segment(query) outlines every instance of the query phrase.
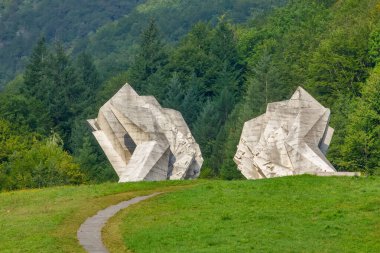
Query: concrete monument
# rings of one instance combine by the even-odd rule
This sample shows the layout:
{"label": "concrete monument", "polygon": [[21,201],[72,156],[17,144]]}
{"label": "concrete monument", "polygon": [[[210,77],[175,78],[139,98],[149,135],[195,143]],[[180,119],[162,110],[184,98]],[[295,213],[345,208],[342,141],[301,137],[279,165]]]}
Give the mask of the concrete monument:
{"label": "concrete monument", "polygon": [[162,108],[155,98],[151,96],[139,96],[130,85],[126,84],[107,102],[101,107],[97,118],[88,121],[93,130],[94,135],[110,162],[119,177],[119,182],[136,181],[146,180],[153,181],[171,179],[191,179],[199,176],[200,171],[203,160],[199,146],[195,141],[189,130],[187,125],[182,116],[179,112],[171,109]]}
{"label": "concrete monument", "polygon": [[246,178],[251,179],[269,178],[283,176],[301,174],[317,174],[326,175],[337,174],[335,169],[325,157],[328,148],[334,131],[329,125],[330,110],[324,107],[302,88],[298,87],[292,97],[288,100],[279,102],[268,103],[266,113],[249,121],[245,122],[236,154],[234,160],[238,166],[238,168]]}

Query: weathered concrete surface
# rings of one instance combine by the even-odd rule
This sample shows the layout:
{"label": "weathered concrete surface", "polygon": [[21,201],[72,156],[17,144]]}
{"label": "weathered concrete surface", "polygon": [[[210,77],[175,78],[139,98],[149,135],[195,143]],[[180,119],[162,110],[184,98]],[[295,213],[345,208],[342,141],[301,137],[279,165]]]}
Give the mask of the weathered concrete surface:
{"label": "weathered concrete surface", "polygon": [[88,121],[93,130],[93,133],[119,177],[119,182],[136,181],[140,181],[144,180],[153,181],[171,179],[184,179],[195,178],[199,176],[201,167],[203,160],[199,146],[195,141],[188,127],[181,114],[177,111],[170,109],[162,108],[153,96],[139,96],[130,85],[126,84],[107,102],[101,107],[97,118]]}
{"label": "weathered concrete surface", "polygon": [[313,172],[309,173],[306,174],[308,174],[318,176],[338,176],[345,177],[343,176],[350,177],[357,177],[361,176],[361,173],[359,172]]}
{"label": "weathered concrete surface", "polygon": [[80,243],[84,248],[87,252],[94,253],[109,253],[102,242],[101,235],[101,231],[103,227],[109,219],[122,209],[126,208],[131,205],[160,194],[161,193],[155,193],[150,195],[146,196],[137,197],[127,201],[124,201],[116,205],[111,206],[103,210],[99,211],[96,215],[89,218],[81,225],[77,232],[77,237]]}
{"label": "weathered concrete surface", "polygon": [[309,173],[310,174],[336,173],[334,168],[325,157],[334,130],[328,126],[330,114],[330,110],[324,107],[302,88],[298,87],[290,100],[272,103],[268,103],[266,113],[249,121],[245,122],[236,154],[234,160],[237,164],[239,169],[246,178],[251,179],[269,178],[274,177]]}

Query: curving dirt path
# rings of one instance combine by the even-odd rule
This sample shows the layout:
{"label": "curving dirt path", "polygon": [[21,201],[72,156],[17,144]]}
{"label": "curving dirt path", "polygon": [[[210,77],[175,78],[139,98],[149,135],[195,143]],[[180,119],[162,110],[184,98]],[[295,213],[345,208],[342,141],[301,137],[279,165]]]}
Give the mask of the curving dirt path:
{"label": "curving dirt path", "polygon": [[100,211],[95,215],[87,219],[80,227],[77,232],[77,237],[80,243],[88,253],[108,253],[108,251],[105,247],[102,242],[101,235],[101,231],[106,222],[119,211],[131,205],[160,194],[160,192],[149,195],[145,196],[136,197],[127,201],[123,201],[118,204],[110,206],[107,208]]}

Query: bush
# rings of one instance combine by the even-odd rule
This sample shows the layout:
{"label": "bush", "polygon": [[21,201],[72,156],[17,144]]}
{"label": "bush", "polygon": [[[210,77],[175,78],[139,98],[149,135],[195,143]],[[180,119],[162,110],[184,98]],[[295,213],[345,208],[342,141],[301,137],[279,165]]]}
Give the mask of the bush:
{"label": "bush", "polygon": [[22,135],[12,128],[7,121],[0,120],[0,146],[2,147],[0,155],[0,190],[11,190],[25,188],[36,188],[56,185],[71,184],[79,184],[84,182],[84,174],[79,170],[79,165],[75,163],[70,155],[62,149],[62,142],[57,134],[53,134],[50,138],[39,140],[35,134],[29,133]]}

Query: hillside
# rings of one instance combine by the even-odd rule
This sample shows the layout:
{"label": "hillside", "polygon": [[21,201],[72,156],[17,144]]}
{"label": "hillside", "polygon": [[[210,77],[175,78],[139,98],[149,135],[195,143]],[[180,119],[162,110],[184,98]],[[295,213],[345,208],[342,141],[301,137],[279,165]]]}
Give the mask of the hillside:
{"label": "hillside", "polygon": [[199,21],[211,21],[215,22],[220,15],[226,14],[234,20],[242,23],[253,13],[258,15],[284,3],[285,0],[272,1],[268,3],[262,0],[249,1],[245,0],[234,1],[230,0],[217,1],[213,0],[199,1],[192,1],[190,5],[188,1],[176,0],[153,1],[149,0],[121,1],[117,0],[107,1],[95,0],[91,1],[81,0],[77,1],[71,0],[67,1],[49,0],[9,0],[0,2],[0,63],[0,88],[7,81],[15,77],[15,74],[24,68],[33,47],[41,36],[45,37],[49,43],[62,42],[68,50],[76,53],[86,50],[94,54],[101,69],[111,73],[107,76],[124,69],[131,59],[131,54],[141,31],[150,19],[156,19],[163,30],[164,37],[170,41],[175,41],[187,32],[193,24]]}
{"label": "hillside", "polygon": [[145,1],[124,1],[112,0],[107,2],[103,1],[70,0],[66,1],[53,0],[35,0],[31,1],[21,0],[8,0],[0,2],[0,62],[2,63],[0,67],[0,88],[5,81],[14,78],[16,72],[22,70],[26,63],[26,59],[30,54],[33,47],[37,41],[41,36],[45,36],[48,41],[52,41],[59,40],[70,46],[77,40],[86,36],[90,33],[94,33],[100,27],[106,23],[116,20],[132,11],[136,6]]}
{"label": "hillside", "polygon": [[169,191],[193,185],[198,182],[182,181],[169,181],[165,182],[147,182],[123,184],[111,183],[97,185],[77,186],[76,187],[70,186],[31,190],[15,191],[4,193],[0,193],[0,226],[2,230],[0,237],[1,252],[85,252],[79,244],[76,236],[76,232],[82,222],[102,209],[106,207],[137,196],[146,195],[158,191]]}
{"label": "hillside", "polygon": [[76,231],[84,220],[98,211],[108,206],[133,197],[159,191],[171,191],[153,199],[142,202],[121,212],[110,221],[103,232],[103,237],[111,252],[122,252],[127,248],[137,252],[264,252],[376,252],[380,250],[379,237],[380,215],[380,177],[360,178],[321,178],[310,176],[292,177],[251,181],[210,181],[204,180],[157,182],[147,182],[120,184],[111,183],[96,185],[56,187],[36,190],[28,190],[0,193],[0,243],[2,252],[83,252],[76,238]]}
{"label": "hillside", "polygon": [[[122,245],[136,253],[151,252],[154,248],[159,252],[350,252],[379,252],[380,220],[379,214],[380,208],[380,178],[321,178],[305,176],[254,181],[210,182],[184,190],[164,195],[124,210],[110,223],[104,233],[110,239],[121,233]],[[121,248],[115,247],[113,252],[120,252]]]}
{"label": "hillside", "polygon": [[221,16],[224,16],[235,23],[242,23],[251,18],[262,18],[272,10],[277,7],[284,5],[288,0],[277,0],[273,1],[257,0],[223,0],[219,1],[211,0],[194,0],[190,2],[183,0],[149,0],[137,6],[132,12],[117,20],[106,24],[97,30],[95,34],[91,34],[74,45],[74,52],[85,50],[92,53],[96,60],[96,64],[102,72],[109,76],[125,70],[133,63],[134,57],[140,41],[140,35],[151,19],[155,20],[161,35],[164,40],[170,43],[175,43],[191,29],[193,25],[199,22],[209,22],[216,24]]}
{"label": "hillside", "polygon": [[[0,177],[0,190],[9,190],[67,184],[89,183],[116,180],[116,176],[86,125],[86,119],[95,117],[99,108],[127,81],[141,95],[154,95],[162,106],[180,111],[200,146],[204,160],[201,178],[242,179],[233,159],[244,122],[263,113],[268,102],[288,99],[297,86],[302,86],[324,106],[331,109],[331,125],[335,131],[327,157],[338,171],[359,171],[367,175],[379,175],[380,171],[380,68],[380,0],[345,1],[325,0],[265,1],[231,0],[186,1],[174,0],[169,1],[145,1],[129,7],[127,15],[121,14],[113,21],[105,17],[103,24],[82,38],[52,43],[52,36],[29,44],[33,49],[21,74],[12,80],[0,94]],[[8,0],[1,10],[8,14],[13,2]],[[8,59],[3,66],[17,62]],[[68,30],[72,26],[61,24]]]}
{"label": "hillside", "polygon": [[[0,252],[83,252],[76,238],[76,231],[84,220],[103,208],[134,197],[159,192],[163,194],[124,210],[110,220],[103,232],[106,244],[114,253],[129,250],[136,252],[209,252],[380,252],[380,0],[157,0],[111,1],[95,0],[3,0],[0,4]],[[87,126],[86,119],[95,118],[100,107],[127,81],[141,95],[153,95],[163,107],[172,108],[181,113],[201,149],[204,161],[199,180],[146,182],[117,184],[117,176]],[[244,180],[233,159],[244,122],[263,113],[268,103],[288,99],[297,86],[302,86],[324,106],[331,109],[330,124],[335,130],[327,157],[338,171],[360,171],[364,177],[316,177],[307,175],[251,181]]]}
{"label": "hillside", "polygon": [[[13,1],[3,2],[1,18],[6,19],[12,32],[18,29],[15,17],[21,22],[24,16],[31,16],[30,29],[41,29],[45,39],[41,39],[37,32],[33,32],[33,37],[23,39],[29,48],[24,48],[10,41],[16,37],[10,35],[7,45],[12,46],[27,56],[34,45],[31,55],[24,62],[26,66],[23,72],[7,85],[5,90],[0,93],[0,114],[3,139],[0,140],[5,149],[0,154],[0,189],[9,189],[26,188],[56,184],[115,180],[115,175],[105,157],[88,130],[85,120],[96,115],[97,109],[126,81],[132,82],[139,92],[148,92],[147,81],[136,79],[144,75],[137,66],[141,57],[148,60],[157,56],[141,55],[144,35],[152,43],[159,48],[152,48],[153,52],[160,54],[164,57],[158,61],[167,62],[168,55],[177,40],[191,28],[196,21],[204,20],[203,26],[210,30],[209,39],[214,36],[211,30],[217,23],[232,20],[241,22],[247,19],[263,17],[275,7],[281,5],[285,1],[217,1],[213,0],[186,2],[188,1],[153,1],[137,2],[134,9],[131,5],[125,6],[125,13],[121,14],[123,9],[111,4],[107,10],[112,13],[112,7],[117,9],[119,14],[110,19],[103,12],[104,18],[94,23],[86,21],[82,34],[77,34],[79,22],[88,19],[95,19],[96,11],[102,11],[102,1],[94,1],[89,8],[76,8],[68,2],[58,4],[44,1],[25,1],[25,9],[22,1]],[[80,170],[68,177],[43,180],[42,173],[53,175],[64,167],[65,162]],[[53,137],[58,147],[56,155],[63,157],[52,164],[50,152],[40,150]],[[12,48],[3,47],[0,55],[5,57],[2,67],[7,68],[11,65],[22,63],[8,57],[8,53],[13,54]],[[58,24],[45,22],[58,11],[67,10]],[[155,86],[162,85],[153,81],[150,85],[152,93]],[[24,182],[15,179],[19,174],[23,175]],[[159,81],[165,82],[175,70]],[[54,32],[44,32],[45,25]],[[22,145],[18,145],[18,139],[24,139]],[[66,157],[66,153],[73,155],[73,159]],[[189,96],[187,103],[194,103]],[[166,14],[169,12],[180,20]],[[223,36],[224,30],[216,36]],[[52,43],[56,39],[60,41]]]}

